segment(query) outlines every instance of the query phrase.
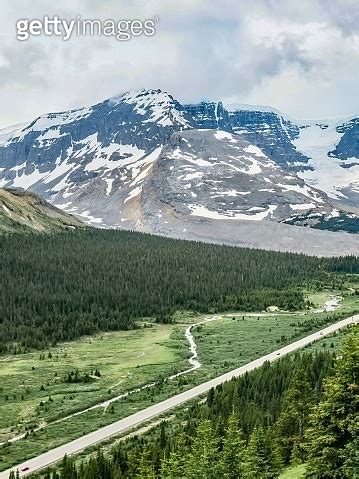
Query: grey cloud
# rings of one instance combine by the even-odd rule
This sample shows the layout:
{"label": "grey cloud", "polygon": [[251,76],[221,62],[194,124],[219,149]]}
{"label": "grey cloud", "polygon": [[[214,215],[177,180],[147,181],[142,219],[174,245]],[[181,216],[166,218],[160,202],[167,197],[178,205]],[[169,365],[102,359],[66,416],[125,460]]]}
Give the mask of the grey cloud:
{"label": "grey cloud", "polygon": [[[129,89],[144,87],[165,89],[182,101],[229,98],[242,103],[248,100],[268,103],[275,98],[273,106],[295,115],[305,111],[307,116],[339,116],[359,107],[357,94],[359,73],[358,51],[351,47],[350,39],[357,34],[359,25],[357,1],[345,0],[301,0],[259,0],[255,2],[244,0],[185,0],[180,3],[161,0],[134,1],[112,0],[101,2],[94,0],[64,0],[55,9],[45,0],[26,1],[14,0],[6,3],[2,11],[0,47],[0,84],[3,92],[0,111],[0,127],[34,117],[46,111],[62,110],[96,102]],[[145,18],[159,15],[156,37],[134,39],[126,43],[107,38],[72,38],[67,42],[43,37],[23,42],[16,41],[14,33],[15,20],[19,18],[35,18],[54,13],[70,18],[80,14],[84,17],[115,18]],[[321,51],[316,46],[314,37],[311,46],[313,52],[304,47],[307,35],[290,26],[324,25],[319,35],[331,35],[333,31],[338,33],[338,40],[328,49]],[[279,42],[268,43],[259,39],[260,32],[251,32],[247,26],[256,19],[271,21],[283,28]],[[318,102],[313,102],[313,77],[318,91]],[[264,91],[269,99],[263,98]],[[290,90],[290,98],[285,93]]]}
{"label": "grey cloud", "polygon": [[46,79],[37,68],[41,58],[44,56],[44,52],[39,45],[31,45],[29,44],[22,46],[18,44],[3,47],[1,53],[3,65],[0,68],[0,86],[3,87],[7,85],[11,86],[25,84],[36,84],[40,86],[45,87],[47,83]]}
{"label": "grey cloud", "polygon": [[344,35],[354,35],[359,33],[359,5],[357,0],[331,0],[333,1],[320,0],[320,4],[323,10],[323,16],[334,26],[340,29]]}

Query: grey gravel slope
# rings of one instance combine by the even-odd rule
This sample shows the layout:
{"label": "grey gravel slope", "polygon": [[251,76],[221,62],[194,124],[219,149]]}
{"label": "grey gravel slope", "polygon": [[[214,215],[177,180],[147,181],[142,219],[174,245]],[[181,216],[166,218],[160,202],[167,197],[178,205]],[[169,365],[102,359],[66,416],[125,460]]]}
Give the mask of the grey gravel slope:
{"label": "grey gravel slope", "polygon": [[[168,211],[162,219],[168,223],[161,222],[148,211],[143,211],[143,217],[137,221],[137,230],[175,238],[235,246],[287,252],[294,252],[324,257],[350,255],[359,256],[359,236],[348,233],[326,231],[278,223],[270,221],[220,220],[214,220],[202,218],[183,217],[172,211]],[[145,206],[149,207],[150,203]]]}

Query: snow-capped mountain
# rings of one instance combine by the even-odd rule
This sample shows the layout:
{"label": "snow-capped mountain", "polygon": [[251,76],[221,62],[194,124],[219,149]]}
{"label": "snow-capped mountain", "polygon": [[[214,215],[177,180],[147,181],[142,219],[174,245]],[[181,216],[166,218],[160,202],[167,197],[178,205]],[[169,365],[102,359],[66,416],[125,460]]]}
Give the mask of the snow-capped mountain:
{"label": "snow-capped mountain", "polygon": [[344,204],[358,208],[359,204],[359,117],[353,116],[348,118],[331,120],[314,120],[306,121],[293,119],[272,108],[253,105],[228,105],[224,107],[222,103],[203,102],[196,105],[185,105],[185,109],[195,120],[198,128],[217,128],[243,135],[244,138],[262,149],[267,155],[284,168],[295,172],[310,185],[327,193],[331,198],[339,200]]}
{"label": "snow-capped mountain", "polygon": [[359,208],[358,184],[359,166],[359,152],[358,139],[359,119],[355,118],[333,122],[297,122],[270,108],[247,106],[225,106],[221,103],[206,102],[183,106],[170,95],[160,90],[140,90],[126,93],[93,106],[65,112],[42,115],[31,123],[0,130],[0,186],[29,189],[41,195],[53,204],[77,215],[80,219],[101,227],[122,227],[148,230],[162,228],[165,234],[172,213],[183,218],[240,221],[271,221],[318,227],[335,225],[334,229],[345,229],[346,220],[350,221],[350,229],[356,231],[357,218],[347,207]]}
{"label": "snow-capped mountain", "polygon": [[[102,218],[106,217],[106,201],[113,195],[125,198],[127,189],[133,195],[143,180],[147,170],[159,153],[157,149],[166,143],[173,131],[194,126],[193,121],[186,113],[181,105],[169,95],[158,90],[141,90],[110,99],[91,107],[66,112],[43,115],[29,124],[0,131],[0,185],[30,189],[41,195],[53,203],[94,223],[106,223],[92,214],[97,202],[101,203]],[[117,206],[110,201],[109,209]]]}

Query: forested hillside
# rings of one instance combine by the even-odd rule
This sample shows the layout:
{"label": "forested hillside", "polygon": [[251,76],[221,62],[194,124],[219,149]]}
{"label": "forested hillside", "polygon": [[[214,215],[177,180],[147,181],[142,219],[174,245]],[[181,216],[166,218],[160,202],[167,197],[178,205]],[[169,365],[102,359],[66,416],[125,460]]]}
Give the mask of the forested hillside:
{"label": "forested hillside", "polygon": [[220,477],[238,479],[266,479],[278,477],[280,472],[289,464],[307,463],[307,477],[321,479],[331,478],[354,479],[358,470],[358,407],[359,339],[358,330],[354,330],[345,343],[342,353],[337,360],[334,353],[323,352],[284,358],[222,385],[210,391],[205,402],[196,405],[178,415],[175,420],[164,422],[151,433],[129,439],[113,448],[110,456],[106,457],[100,452],[88,462],[76,466],[72,459],[65,458],[59,471],[46,474],[46,479],[78,479],[159,478],[214,479]]}
{"label": "forested hillside", "polygon": [[177,310],[192,310],[202,312],[233,310],[262,310],[272,305],[289,310],[305,308],[305,300],[300,288],[303,284],[315,282],[317,286],[335,279],[331,269],[352,272],[359,272],[359,259],[352,257],[344,259],[322,259],[287,253],[278,253],[174,240],[131,232],[88,230],[50,236],[40,235],[13,235],[0,239],[0,323],[1,352],[16,346],[17,350],[32,347],[44,348],[49,342],[54,343],[101,331],[133,328],[137,319],[150,317],[162,322],[171,321],[171,315]]}

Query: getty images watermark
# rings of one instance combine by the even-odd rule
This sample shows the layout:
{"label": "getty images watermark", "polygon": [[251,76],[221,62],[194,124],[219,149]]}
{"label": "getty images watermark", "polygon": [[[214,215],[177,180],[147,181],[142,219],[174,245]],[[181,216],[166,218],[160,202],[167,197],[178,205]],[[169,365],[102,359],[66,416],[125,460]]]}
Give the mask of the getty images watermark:
{"label": "getty images watermark", "polygon": [[91,19],[82,19],[80,15],[73,19],[67,20],[55,15],[54,17],[45,16],[41,19],[21,19],[16,22],[16,27],[17,39],[21,41],[26,41],[32,36],[40,36],[40,35],[61,37],[65,41],[69,40],[73,35],[84,36],[96,36],[113,37],[120,41],[125,41],[129,40],[133,37],[138,37],[142,35],[152,37],[156,32],[156,24],[158,21],[158,16],[151,19],[141,20],[137,19],[129,20],[115,20],[109,19],[105,20]]}

